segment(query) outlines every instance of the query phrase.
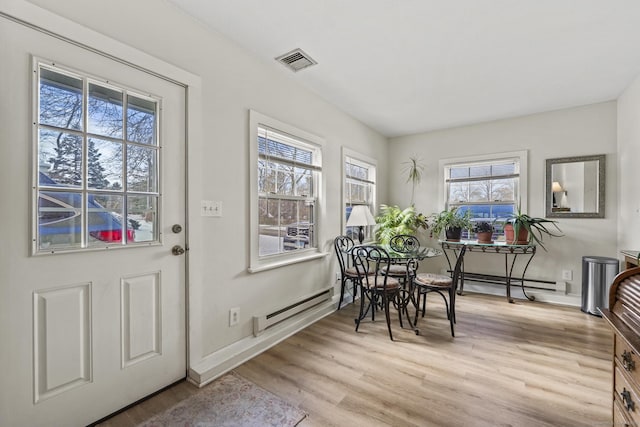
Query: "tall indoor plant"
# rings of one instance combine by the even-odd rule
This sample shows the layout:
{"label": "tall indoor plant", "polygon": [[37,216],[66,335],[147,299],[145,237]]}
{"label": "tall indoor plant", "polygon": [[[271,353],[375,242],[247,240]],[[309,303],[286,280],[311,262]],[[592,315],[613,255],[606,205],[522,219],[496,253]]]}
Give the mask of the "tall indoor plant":
{"label": "tall indoor plant", "polygon": [[410,205],[414,206],[415,191],[417,186],[419,185],[422,179],[422,174],[424,170],[424,167],[421,163],[420,159],[416,157],[410,157],[409,161],[403,163],[405,166],[404,171],[407,175],[407,182],[411,182],[412,186],[411,201]]}
{"label": "tall indoor plant", "polygon": [[377,241],[381,243],[388,243],[393,236],[403,234],[414,235],[419,228],[427,229],[427,219],[422,213],[417,213],[415,207],[412,205],[404,209],[402,209],[397,206],[389,206],[384,204],[380,206],[380,213],[376,218],[378,227],[375,233]]}

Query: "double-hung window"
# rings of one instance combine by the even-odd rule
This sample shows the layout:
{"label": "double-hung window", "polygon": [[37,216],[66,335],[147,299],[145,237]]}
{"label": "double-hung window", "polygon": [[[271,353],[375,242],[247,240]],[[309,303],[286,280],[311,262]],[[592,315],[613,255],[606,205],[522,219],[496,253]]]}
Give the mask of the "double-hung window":
{"label": "double-hung window", "polygon": [[319,138],[291,126],[251,111],[252,155],[252,170],[256,175],[251,184],[252,202],[252,243],[251,270],[258,270],[266,265],[288,263],[318,251],[318,221],[319,201],[322,167],[322,152]]}
{"label": "double-hung window", "polygon": [[[525,200],[526,178],[526,151],[470,158],[456,159],[449,159],[441,162],[444,172],[444,191],[446,208],[457,207],[459,212],[464,215],[469,210],[473,222],[484,221],[493,222],[495,230],[495,238],[503,234],[502,221],[516,211],[518,204]],[[467,233],[464,237],[469,237]]]}
{"label": "double-hung window", "polygon": [[[347,227],[346,224],[350,215],[351,211],[354,206],[361,205],[367,206],[372,214],[375,214],[376,192],[376,164],[375,160],[345,148],[343,149],[344,169],[344,174],[343,178],[344,188],[344,210],[345,214],[344,218],[343,227],[345,234],[356,240],[358,235],[358,227]],[[372,234],[372,230],[373,226],[365,226],[364,231],[366,241],[373,239]]]}

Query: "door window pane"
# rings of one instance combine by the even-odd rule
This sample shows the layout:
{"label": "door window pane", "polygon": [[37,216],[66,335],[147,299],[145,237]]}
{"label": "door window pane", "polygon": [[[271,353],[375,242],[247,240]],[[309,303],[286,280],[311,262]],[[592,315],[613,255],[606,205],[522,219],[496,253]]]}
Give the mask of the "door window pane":
{"label": "door window pane", "polygon": [[38,196],[38,213],[37,217],[38,237],[38,248],[41,250],[52,250],[60,247],[67,248],[76,248],[81,246],[82,240],[81,236],[82,228],[82,193],[78,192],[39,191]]}
{"label": "door window pane", "polygon": [[128,226],[132,231],[133,241],[138,242],[148,242],[157,240],[157,196],[128,196],[127,201],[127,222]]}
{"label": "door window pane", "polygon": [[[117,243],[124,243],[123,237],[125,230],[123,218],[123,196],[119,195],[95,194],[89,194],[87,200],[88,224],[89,244],[93,246]],[[128,240],[133,240],[133,231],[130,227],[126,229]]]}
{"label": "door window pane", "polygon": [[68,129],[81,130],[83,117],[83,83],[82,79],[72,77],[66,74],[58,73],[46,68],[40,68],[39,96],[39,124]]}
{"label": "door window pane", "polygon": [[128,141],[135,142],[143,144],[156,145],[155,128],[156,130],[156,114],[157,102],[148,100],[135,96],[127,95],[127,137]]}
{"label": "door window pane", "polygon": [[89,88],[88,119],[88,128],[90,133],[116,138],[122,138],[123,132],[123,96],[122,92],[117,90],[90,83]]}
{"label": "door window pane", "polygon": [[123,188],[123,177],[122,144],[120,143],[97,139],[93,138],[89,138],[88,145],[88,187],[96,189],[109,189],[121,191]]}
{"label": "door window pane", "polygon": [[41,129],[39,133],[38,151],[39,170],[45,175],[40,175],[41,179],[47,177],[54,182],[48,182],[39,181],[40,185],[50,185],[54,184],[58,186],[81,187],[83,182],[83,160],[82,139],[79,135],[45,129]]}
{"label": "door window pane", "polygon": [[145,192],[157,192],[156,171],[156,157],[157,153],[157,149],[133,145],[127,145],[127,179],[128,191]]}

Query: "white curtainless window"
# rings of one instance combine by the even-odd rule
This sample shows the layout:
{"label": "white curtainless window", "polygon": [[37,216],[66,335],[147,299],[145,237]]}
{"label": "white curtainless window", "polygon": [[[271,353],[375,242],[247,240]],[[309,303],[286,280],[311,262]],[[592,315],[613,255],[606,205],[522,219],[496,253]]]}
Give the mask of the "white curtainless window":
{"label": "white curtainless window", "polygon": [[[494,224],[496,238],[503,234],[503,221],[516,211],[519,203],[526,210],[527,167],[527,154],[525,150],[516,152],[501,153],[482,156],[448,159],[440,162],[443,169],[445,204],[446,208],[457,207],[459,212],[463,213],[470,212],[472,222],[486,221]],[[469,230],[463,230],[463,237],[467,238]]]}
{"label": "white curtainless window", "polygon": [[[343,148],[344,172],[343,178],[344,190],[344,206],[343,229],[345,234],[355,240],[358,238],[358,227],[350,226],[346,226],[349,217],[354,206],[363,205],[367,207],[372,215],[375,215],[376,209],[376,161],[369,157],[346,148]],[[363,227],[365,241],[369,241],[373,240],[373,225]]]}
{"label": "white curtainless window", "polygon": [[291,126],[255,112],[251,110],[251,168],[255,178],[251,180],[252,209],[251,220],[251,272],[297,261],[318,252],[318,243],[320,190],[322,174],[322,139]]}
{"label": "white curtainless window", "polygon": [[44,63],[38,63],[35,70],[36,105],[34,121],[35,131],[34,212],[33,241],[34,253],[52,253],[71,250],[120,247],[158,242],[159,172],[159,100],[92,76]]}

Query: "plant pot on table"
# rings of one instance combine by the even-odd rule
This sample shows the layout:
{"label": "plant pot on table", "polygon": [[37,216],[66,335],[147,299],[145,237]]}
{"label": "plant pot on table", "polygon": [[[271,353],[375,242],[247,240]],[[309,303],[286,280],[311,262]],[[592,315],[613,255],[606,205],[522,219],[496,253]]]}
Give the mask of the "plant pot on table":
{"label": "plant pot on table", "polygon": [[446,240],[452,242],[459,242],[461,238],[462,230],[462,228],[458,227],[450,227],[445,229],[445,232]]}
{"label": "plant pot on table", "polygon": [[528,234],[528,230],[524,227],[520,227],[518,234],[516,239],[514,226],[511,224],[507,224],[504,226],[505,238],[507,244],[524,245],[529,244]]}

